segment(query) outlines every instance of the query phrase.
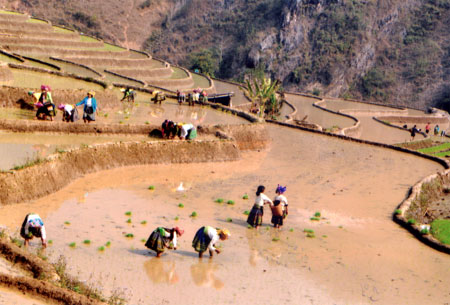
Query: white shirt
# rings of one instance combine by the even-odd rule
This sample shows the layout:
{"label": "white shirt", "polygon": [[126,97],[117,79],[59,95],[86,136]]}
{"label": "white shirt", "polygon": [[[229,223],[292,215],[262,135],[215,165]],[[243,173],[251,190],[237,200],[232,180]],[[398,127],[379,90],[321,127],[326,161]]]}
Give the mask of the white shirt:
{"label": "white shirt", "polygon": [[86,102],[86,106],[91,107],[92,107],[92,98],[88,98]]}
{"label": "white shirt", "polygon": [[[177,235],[176,230],[173,235],[172,243],[174,248],[177,248]],[[171,233],[165,230],[164,229],[165,234],[164,232],[164,237],[168,237],[168,239],[171,235]]]}
{"label": "white shirt", "polygon": [[285,196],[280,194],[281,195],[276,196],[274,200],[275,202],[275,200],[279,200],[282,206],[282,209],[285,210],[285,207],[288,206],[288,202],[286,197]]}
{"label": "white shirt", "polygon": [[216,229],[212,228],[214,227],[207,226],[206,229],[206,233],[211,240],[208,246],[208,249],[211,251],[215,251],[216,249],[214,246],[215,243],[220,239],[219,234],[218,234]]}
{"label": "white shirt", "polygon": [[181,131],[180,135],[182,138],[186,138],[187,135],[189,130],[194,128],[195,127],[191,124],[185,124],[181,127]]}
{"label": "white shirt", "polygon": [[64,106],[64,110],[69,113],[73,110],[73,106],[69,104],[67,104]]}
{"label": "white shirt", "polygon": [[28,215],[24,230],[25,231],[25,235],[28,235],[30,226],[35,227],[40,227],[41,229],[41,235],[43,240],[46,240],[46,232],[45,227],[42,220],[38,214],[31,214],[29,215]]}
{"label": "white shirt", "polygon": [[268,203],[273,204],[272,200],[269,198],[263,193],[260,194],[260,195],[256,197],[255,201],[255,205],[257,205],[259,207],[263,207],[263,206],[265,202],[270,202]]}

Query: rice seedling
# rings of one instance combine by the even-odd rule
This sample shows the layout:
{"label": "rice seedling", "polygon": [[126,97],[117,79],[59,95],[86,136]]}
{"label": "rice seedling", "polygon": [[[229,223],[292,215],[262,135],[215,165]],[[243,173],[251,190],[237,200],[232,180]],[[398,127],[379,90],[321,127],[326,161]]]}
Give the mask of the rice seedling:
{"label": "rice seedling", "polygon": [[132,220],[130,219],[129,218],[126,222],[130,224],[131,222],[132,224]]}
{"label": "rice seedling", "polygon": [[402,213],[403,212],[399,209],[396,209],[395,212],[396,215],[401,215]]}
{"label": "rice seedling", "polygon": [[128,233],[124,236],[127,238],[134,238],[134,234],[130,233]]}
{"label": "rice seedling", "polygon": [[407,223],[408,221],[408,224],[410,224],[414,225],[416,222],[416,220],[411,218],[412,219],[408,219]]}
{"label": "rice seedling", "polygon": [[294,230],[295,229],[291,228],[290,227],[289,232],[294,232]]}
{"label": "rice seedling", "polygon": [[105,248],[104,246],[100,246],[97,250],[101,252],[102,252],[106,249]]}
{"label": "rice seedling", "polygon": [[236,203],[232,200],[228,200],[227,203],[229,205],[233,205]]}
{"label": "rice seedling", "polygon": [[275,237],[271,240],[275,242],[276,242],[280,240],[278,237]]}
{"label": "rice seedling", "polygon": [[311,217],[310,220],[313,221],[320,221],[320,218],[315,217]]}
{"label": "rice seedling", "polygon": [[322,235],[323,238],[327,238],[329,236],[325,235]]}
{"label": "rice seedling", "polygon": [[306,236],[308,238],[315,238],[315,234],[313,233],[307,233]]}
{"label": "rice seedling", "polygon": [[343,229],[343,226],[341,225],[339,226],[338,227],[338,228]]}
{"label": "rice seedling", "polygon": [[179,217],[177,216],[173,219],[176,221],[180,220],[179,219]]}
{"label": "rice seedling", "polygon": [[247,198],[249,198],[247,194],[244,194],[242,198],[242,199],[247,200],[249,199]]}
{"label": "rice seedling", "polygon": [[228,222],[232,222],[233,221],[232,218],[229,217],[225,220]]}
{"label": "rice seedling", "polygon": [[269,230],[271,229],[268,227],[266,227],[266,231]]}
{"label": "rice seedling", "polygon": [[76,247],[76,243],[75,242],[71,242],[70,244],[69,242],[69,247],[74,248]]}
{"label": "rice seedling", "polygon": [[179,203],[178,206],[180,208],[184,208],[184,204],[183,203]]}
{"label": "rice seedling", "polygon": [[145,124],[148,125],[151,123],[148,121],[146,121]]}
{"label": "rice seedling", "polygon": [[306,233],[310,233],[314,234],[314,230],[310,229],[305,229],[302,231]]}
{"label": "rice seedling", "polygon": [[251,213],[247,210],[243,212],[244,215],[248,215]]}
{"label": "rice seedling", "polygon": [[148,221],[144,220],[140,222],[141,225],[145,225],[148,223],[146,222]]}
{"label": "rice seedling", "polygon": [[91,241],[87,239],[82,242],[86,245],[90,245],[91,243]]}
{"label": "rice seedling", "polygon": [[108,113],[105,113],[104,116],[106,119],[108,117]]}
{"label": "rice seedling", "polygon": [[140,241],[143,243],[147,242],[146,241],[146,239],[141,239]]}
{"label": "rice seedling", "polygon": [[121,119],[119,122],[119,124],[123,124],[124,123]]}
{"label": "rice seedling", "polygon": [[429,234],[429,230],[425,228],[421,230],[420,233],[424,235],[425,235]]}
{"label": "rice seedling", "polygon": [[132,214],[132,212],[130,211],[128,211],[126,212],[125,213],[126,216],[131,216]]}
{"label": "rice seedling", "polygon": [[156,188],[152,185],[151,185],[147,188],[150,190],[154,190]]}
{"label": "rice seedling", "polygon": [[315,212],[314,217],[320,218],[321,217],[321,213],[319,212]]}
{"label": "rice seedling", "polygon": [[48,244],[50,245],[53,244],[53,240],[48,240]]}
{"label": "rice seedling", "polygon": [[64,224],[66,225],[70,225],[71,223],[69,221],[65,221]]}
{"label": "rice seedling", "polygon": [[248,230],[249,229],[253,228],[249,223],[247,226]]}
{"label": "rice seedling", "polygon": [[110,247],[111,246],[111,242],[109,241],[107,241],[105,245],[106,247]]}
{"label": "rice seedling", "polygon": [[217,203],[223,203],[224,201],[224,199],[223,198],[219,198],[214,201]]}
{"label": "rice seedling", "polygon": [[196,211],[193,211],[190,216],[191,217],[197,217],[198,215]]}

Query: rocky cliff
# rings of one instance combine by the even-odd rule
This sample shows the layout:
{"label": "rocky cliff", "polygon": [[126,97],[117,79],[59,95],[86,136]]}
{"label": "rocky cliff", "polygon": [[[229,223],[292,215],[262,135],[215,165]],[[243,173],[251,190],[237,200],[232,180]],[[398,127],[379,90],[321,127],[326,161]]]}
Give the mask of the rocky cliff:
{"label": "rocky cliff", "polygon": [[450,23],[450,0],[209,0],[135,0],[88,1],[24,0],[15,1],[0,0],[4,6],[21,10],[106,38],[129,47],[146,49],[155,55],[181,65],[200,68],[217,77],[241,80],[248,74],[269,73],[272,77],[282,80],[285,89],[314,92],[318,94],[380,101],[421,108],[433,105],[445,105],[450,100],[449,79],[450,33],[447,28]]}

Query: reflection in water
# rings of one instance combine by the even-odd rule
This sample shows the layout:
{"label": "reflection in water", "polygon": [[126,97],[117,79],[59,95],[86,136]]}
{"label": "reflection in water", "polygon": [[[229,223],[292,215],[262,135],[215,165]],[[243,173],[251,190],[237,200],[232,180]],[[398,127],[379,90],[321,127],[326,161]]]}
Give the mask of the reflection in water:
{"label": "reflection in water", "polygon": [[178,282],[179,278],[175,271],[175,261],[169,261],[163,260],[159,258],[154,257],[144,263],[144,268],[148,276],[152,281],[153,283],[160,284],[166,283],[167,284],[174,284]]}
{"label": "reflection in water", "polygon": [[161,118],[165,112],[165,109],[161,106],[153,105],[149,107],[151,108],[150,109],[149,114],[153,117],[157,118]]}
{"label": "reflection in water", "polygon": [[215,277],[214,272],[218,269],[218,265],[211,260],[204,261],[200,260],[191,266],[191,275],[194,282],[197,286],[208,287],[214,287],[215,289],[219,289],[223,288],[224,284],[221,280]]}

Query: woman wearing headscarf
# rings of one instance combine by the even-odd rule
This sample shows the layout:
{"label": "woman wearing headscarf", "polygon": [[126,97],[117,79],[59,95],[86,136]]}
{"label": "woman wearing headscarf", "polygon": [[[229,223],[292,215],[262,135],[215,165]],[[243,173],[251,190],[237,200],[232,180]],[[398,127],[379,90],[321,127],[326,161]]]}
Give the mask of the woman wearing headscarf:
{"label": "woman wearing headscarf", "polygon": [[31,95],[36,99],[38,95],[38,103],[34,104],[38,107],[38,109],[36,113],[36,118],[46,120],[47,116],[49,116],[51,121],[53,121],[53,115],[54,117],[56,113],[55,110],[55,105],[54,105],[50,91],[51,91],[50,87],[45,85],[41,85],[41,91],[40,95],[35,94]]}
{"label": "woman wearing headscarf", "polygon": [[34,213],[29,213],[31,214],[26,215],[21,227],[20,234],[24,239],[24,247],[28,246],[30,240],[34,237],[41,238],[42,246],[45,248],[47,244],[46,241],[46,232],[44,224],[42,220],[39,215]]}
{"label": "woman wearing headscarf", "polygon": [[97,102],[95,98],[94,99],[95,93],[94,91],[89,91],[86,96],[83,100],[76,104],[76,106],[84,105],[83,111],[84,111],[83,115],[83,119],[86,124],[86,122],[90,123],[91,121],[95,121],[95,114],[97,110]]}
{"label": "woman wearing headscarf", "polygon": [[185,231],[177,227],[171,229],[159,227],[152,232],[145,245],[148,248],[156,252],[156,257],[160,257],[165,250],[165,248],[177,250],[177,236],[182,236]]}
{"label": "woman wearing headscarf", "polygon": [[280,201],[283,212],[283,218],[287,218],[286,217],[288,214],[288,201],[287,199],[283,194],[286,192],[287,188],[285,185],[284,187],[278,184],[276,190],[276,192],[277,196],[273,199],[275,200],[273,201],[278,200]]}
{"label": "woman wearing headscarf", "polygon": [[199,258],[203,258],[203,253],[207,250],[209,250],[210,258],[212,258],[215,251],[218,255],[221,251],[213,246],[220,240],[224,240],[228,239],[231,235],[228,229],[224,229],[214,228],[210,226],[204,226],[199,229],[195,235],[193,240],[192,245],[195,251],[199,253]]}
{"label": "woman wearing headscarf", "polygon": [[249,214],[247,221],[248,224],[257,229],[262,224],[263,214],[263,208],[264,204],[268,204],[272,205],[274,203],[264,194],[265,188],[264,186],[260,185],[257,189],[255,202]]}

